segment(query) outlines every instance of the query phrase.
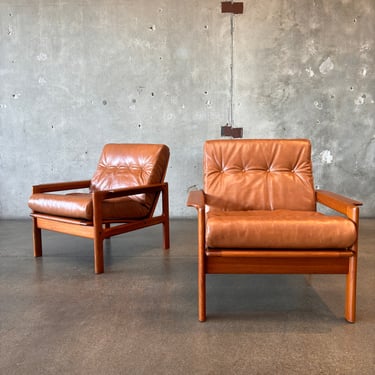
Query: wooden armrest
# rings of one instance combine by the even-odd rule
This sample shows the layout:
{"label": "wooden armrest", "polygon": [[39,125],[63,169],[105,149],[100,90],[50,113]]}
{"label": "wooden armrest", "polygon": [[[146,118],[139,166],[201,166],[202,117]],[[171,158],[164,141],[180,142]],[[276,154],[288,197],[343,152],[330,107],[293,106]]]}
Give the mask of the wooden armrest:
{"label": "wooden armrest", "polygon": [[63,182],[53,183],[49,183],[45,184],[35,185],[32,188],[32,193],[41,193],[57,191],[69,190],[86,188],[90,187],[91,180],[83,180],[79,181]]}
{"label": "wooden armrest", "polygon": [[147,185],[143,185],[118,189],[107,191],[102,191],[94,192],[94,194],[100,195],[102,199],[108,199],[121,197],[133,195],[158,192],[162,191],[169,185],[165,182],[163,183],[153,184]]}
{"label": "wooden armrest", "polygon": [[203,190],[195,190],[189,192],[187,202],[187,206],[193,207],[197,209],[204,209],[205,205],[205,196]]}
{"label": "wooden armrest", "polygon": [[339,194],[328,191],[322,190],[316,190],[316,198],[318,202],[334,210],[344,214],[348,216],[350,211],[362,205],[362,202],[355,200]]}

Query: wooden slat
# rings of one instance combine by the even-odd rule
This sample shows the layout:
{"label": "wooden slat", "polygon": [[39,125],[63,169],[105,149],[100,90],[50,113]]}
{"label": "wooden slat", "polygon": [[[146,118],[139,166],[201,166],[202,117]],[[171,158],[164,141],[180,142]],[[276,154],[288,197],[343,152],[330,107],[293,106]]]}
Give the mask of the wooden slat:
{"label": "wooden slat", "polygon": [[290,250],[286,251],[282,250],[251,250],[253,251],[245,250],[208,250],[205,254],[209,257],[222,257],[245,258],[310,258],[330,258],[349,257],[353,256],[353,251],[342,251],[330,250],[326,251],[314,250]]}
{"label": "wooden slat", "polygon": [[92,226],[94,222],[80,219],[66,218],[67,217],[54,216],[46,214],[33,213],[29,215],[35,218],[40,218],[48,220],[55,221],[63,223],[78,225],[85,226]]}
{"label": "wooden slat", "polygon": [[161,223],[168,219],[162,216],[158,216],[152,218],[141,220],[136,221],[131,223],[127,223],[122,225],[117,225],[104,230],[104,234],[103,237],[106,238],[136,230]]}
{"label": "wooden slat", "polygon": [[36,217],[37,227],[41,229],[49,230],[58,232],[77,236],[87,238],[94,239],[94,227],[90,226],[77,225],[77,223],[73,223],[51,220],[46,218],[40,217]]}
{"label": "wooden slat", "polygon": [[211,257],[207,257],[205,269],[207,274],[346,274],[349,269],[349,258],[338,258],[334,261],[330,258],[251,258]]}

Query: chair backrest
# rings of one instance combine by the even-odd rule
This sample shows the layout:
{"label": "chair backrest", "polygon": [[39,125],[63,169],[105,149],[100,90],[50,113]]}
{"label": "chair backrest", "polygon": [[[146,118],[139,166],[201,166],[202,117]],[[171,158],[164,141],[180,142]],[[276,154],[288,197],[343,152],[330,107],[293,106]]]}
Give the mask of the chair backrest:
{"label": "chair backrest", "polygon": [[[166,174],[170,154],[169,149],[166,145],[158,144],[108,144],[104,146],[95,174],[91,180],[91,191],[102,190],[108,190],[145,185],[163,182]],[[142,194],[130,197],[149,208],[153,205],[155,199],[155,194]]]}
{"label": "chair backrest", "polygon": [[241,140],[213,140],[205,142],[204,153],[204,189],[207,201],[207,209],[238,210],[269,210],[280,209],[303,210],[316,210],[316,203],[312,171],[311,152],[311,145],[308,139],[243,139]]}

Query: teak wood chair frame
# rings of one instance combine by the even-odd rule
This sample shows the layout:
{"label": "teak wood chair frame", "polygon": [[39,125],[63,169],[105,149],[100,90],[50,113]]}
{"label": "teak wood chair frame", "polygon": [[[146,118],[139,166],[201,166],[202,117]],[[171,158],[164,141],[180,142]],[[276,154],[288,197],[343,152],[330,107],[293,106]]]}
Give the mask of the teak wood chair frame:
{"label": "teak wood chair frame", "polygon": [[[31,214],[33,222],[33,234],[34,256],[38,257],[42,256],[42,238],[41,229],[53,231],[90,239],[94,240],[94,261],[95,273],[99,274],[104,272],[103,245],[104,240],[116,235],[159,224],[163,224],[163,245],[164,249],[169,249],[170,244],[168,182],[118,189],[107,191],[92,191],[93,213],[93,221],[79,220],[33,212]],[[155,193],[155,198],[153,204],[147,217],[141,219],[125,221],[123,220],[105,220],[102,216],[102,206],[104,201],[108,199],[116,198],[145,193]],[[78,189],[89,188],[91,180],[76,181],[37,185],[33,186],[32,190],[33,194]],[[154,216],[153,217],[157,204],[160,193],[162,196],[162,211],[160,215]]]}
{"label": "teak wood chair frame", "polygon": [[[205,194],[203,190],[191,191],[188,197],[187,205],[197,209],[198,219],[198,315],[201,322],[206,321],[206,274],[346,274],[346,290],[345,317],[348,322],[354,323],[356,318],[356,291],[358,238],[349,250],[308,250],[304,249],[278,250],[253,249],[249,250],[224,249],[208,249],[205,244],[206,215],[205,210]],[[321,190],[315,192],[317,202],[334,210],[344,215],[355,223],[358,235],[359,215],[359,207],[363,203],[332,192]]]}

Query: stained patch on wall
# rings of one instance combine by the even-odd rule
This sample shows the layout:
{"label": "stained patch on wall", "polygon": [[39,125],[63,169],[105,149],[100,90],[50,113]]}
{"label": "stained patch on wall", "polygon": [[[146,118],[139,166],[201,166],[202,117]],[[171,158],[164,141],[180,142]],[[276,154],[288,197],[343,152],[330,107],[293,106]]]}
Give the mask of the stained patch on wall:
{"label": "stained patch on wall", "polygon": [[319,69],[320,73],[324,75],[328,73],[332,70],[334,69],[334,65],[330,57],[327,58],[327,59],[323,61],[319,67]]}
{"label": "stained patch on wall", "polygon": [[332,164],[333,160],[333,156],[330,150],[325,150],[320,153],[320,157],[323,164]]}
{"label": "stained patch on wall", "polygon": [[47,54],[43,53],[41,53],[36,57],[38,61],[43,62],[41,61],[46,61],[48,58]]}

